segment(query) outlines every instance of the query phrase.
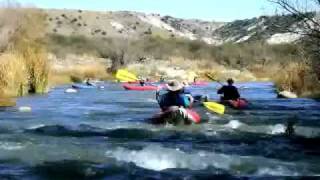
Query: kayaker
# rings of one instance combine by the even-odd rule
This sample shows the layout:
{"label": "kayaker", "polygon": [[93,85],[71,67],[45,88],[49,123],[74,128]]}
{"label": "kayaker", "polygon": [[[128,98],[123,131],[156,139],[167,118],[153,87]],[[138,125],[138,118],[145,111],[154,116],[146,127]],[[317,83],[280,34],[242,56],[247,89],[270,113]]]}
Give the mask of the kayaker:
{"label": "kayaker", "polygon": [[232,84],[234,83],[233,78],[232,80],[231,78],[227,80],[228,85],[225,85],[216,92],[219,94],[223,94],[223,96],[221,98],[222,101],[234,100],[238,100],[240,97],[240,95],[237,88]]}
{"label": "kayaker", "polygon": [[189,81],[183,81],[182,83],[185,89],[186,88],[190,86],[188,82]]}
{"label": "kayaker", "polygon": [[186,95],[184,92],[184,87],[180,82],[176,81],[171,81],[166,85],[168,92],[160,96],[159,94],[157,97],[157,99],[161,109],[163,110],[161,111],[165,111],[169,108],[174,106],[187,108],[192,106],[193,100],[193,99],[191,95]]}
{"label": "kayaker", "polygon": [[144,79],[140,79],[139,82],[141,86],[145,86],[145,80]]}
{"label": "kayaker", "polygon": [[94,85],[90,82],[90,78],[87,78],[86,83],[87,86],[92,86]]}
{"label": "kayaker", "polygon": [[197,83],[197,78],[199,77],[195,76],[193,80],[193,83]]}
{"label": "kayaker", "polygon": [[160,76],[160,78],[159,82],[161,83],[165,82],[165,78],[162,76]]}

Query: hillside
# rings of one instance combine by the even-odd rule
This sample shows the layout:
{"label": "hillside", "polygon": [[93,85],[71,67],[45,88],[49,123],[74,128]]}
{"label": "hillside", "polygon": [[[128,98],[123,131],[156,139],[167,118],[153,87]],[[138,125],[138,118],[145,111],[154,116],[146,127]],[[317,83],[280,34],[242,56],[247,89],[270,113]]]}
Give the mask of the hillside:
{"label": "hillside", "polygon": [[208,44],[219,45],[227,42],[236,43],[259,40],[264,40],[271,44],[288,43],[292,42],[300,38],[298,35],[287,33],[283,30],[290,28],[295,28],[295,24],[298,23],[297,19],[291,16],[261,16],[263,17],[235,21],[227,23],[221,22],[211,22],[193,19],[181,19],[168,16],[161,16],[158,14],[147,14],[135,12],[122,11],[116,12],[98,12],[78,10],[46,10],[48,23],[48,33],[52,33],[62,35],[81,35],[89,37],[112,37],[139,38],[150,35],[155,36],[159,36],[165,38],[173,38],[173,37],[204,41]]}
{"label": "hillside", "polygon": [[[37,10],[20,8],[22,9],[0,9],[0,33],[2,37],[0,41],[0,50],[3,60],[0,64],[4,68],[2,77],[3,91],[21,95],[30,92],[42,92],[46,91],[48,83],[55,84],[74,82],[79,82],[88,77],[100,79],[113,79],[112,73],[124,67],[142,76],[157,79],[162,76],[172,79],[192,80],[196,75],[204,79],[207,73],[213,74],[216,78],[222,80],[230,76],[238,81],[274,80],[279,88],[297,92],[299,95],[312,93],[319,88],[314,85],[316,75],[310,70],[309,63],[301,60],[308,60],[308,57],[304,57],[297,43],[290,43],[302,38],[295,34],[286,33],[287,29],[297,30],[300,20],[293,16],[266,16],[230,22],[211,22],[192,19],[182,19],[156,14],[148,14],[124,11],[116,12],[98,12],[78,10]],[[21,67],[26,67],[30,69],[21,74],[21,79],[15,81],[13,74],[21,72]],[[33,76],[36,69],[39,77]],[[12,69],[7,68],[10,62]],[[27,78],[32,75],[33,79]]]}
{"label": "hillside", "polygon": [[54,33],[62,35],[82,35],[90,37],[114,37],[137,38],[148,35],[156,35],[167,38],[172,37],[183,37],[191,40],[198,39],[203,39],[210,38],[213,31],[220,27],[224,23],[208,22],[197,20],[186,20],[173,18],[168,16],[162,17],[157,14],[146,14],[134,12],[120,11],[122,12],[97,12],[77,10],[47,10],[49,26],[48,31],[50,33]]}

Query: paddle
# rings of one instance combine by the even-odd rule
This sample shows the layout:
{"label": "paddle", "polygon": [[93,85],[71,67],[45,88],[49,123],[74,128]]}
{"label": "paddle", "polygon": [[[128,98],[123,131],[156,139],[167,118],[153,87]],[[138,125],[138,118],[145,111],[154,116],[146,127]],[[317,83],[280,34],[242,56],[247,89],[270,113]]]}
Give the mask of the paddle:
{"label": "paddle", "polygon": [[221,81],[215,79],[211,74],[207,73],[206,72],[206,76],[213,81],[214,81],[218,83],[223,86],[224,86],[224,84],[220,82]]}
{"label": "paddle", "polygon": [[[226,86],[218,80],[214,78],[211,74],[207,73],[206,72],[206,76],[213,81],[214,81],[221,85],[222,86]],[[243,86],[239,86],[241,87],[237,87],[240,89],[247,89]]]}
{"label": "paddle", "polygon": [[222,114],[220,115],[224,114],[225,110],[225,106],[221,104],[214,102],[203,102],[203,105],[209,110],[214,112],[218,114]]}
{"label": "paddle", "polygon": [[116,74],[116,79],[117,79],[124,82],[130,82],[139,80],[136,75],[132,73],[127,70],[123,69],[119,69]]}

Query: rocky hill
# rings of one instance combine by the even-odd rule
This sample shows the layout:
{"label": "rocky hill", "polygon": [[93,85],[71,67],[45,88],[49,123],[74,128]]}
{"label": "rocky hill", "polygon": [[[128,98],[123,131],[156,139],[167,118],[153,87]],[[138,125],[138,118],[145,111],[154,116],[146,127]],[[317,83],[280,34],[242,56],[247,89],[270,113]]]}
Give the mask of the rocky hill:
{"label": "rocky hill", "polygon": [[91,37],[113,37],[136,38],[151,35],[167,38],[179,37],[191,40],[200,40],[209,44],[218,45],[228,42],[235,43],[258,40],[264,40],[271,44],[284,43],[289,43],[301,38],[297,35],[284,32],[285,29],[294,28],[299,21],[293,16],[263,16],[256,18],[235,21],[227,23],[221,22],[211,22],[193,19],[181,19],[168,16],[161,16],[158,14],[146,14],[142,13],[125,11],[111,12],[98,12],[78,10],[44,10],[47,14],[48,26],[48,33],[64,35],[81,35]]}
{"label": "rocky hill", "polygon": [[197,20],[187,20],[175,18],[168,16],[163,17],[158,14],[148,14],[124,11],[114,12],[97,12],[77,10],[47,10],[49,26],[48,33],[55,33],[63,35],[81,35],[95,37],[114,37],[137,38],[148,35],[156,35],[167,38],[174,37],[179,37],[186,38],[191,40],[200,39],[209,43],[213,40],[210,40],[213,32],[217,29],[224,25],[224,23],[214,22],[209,22]]}

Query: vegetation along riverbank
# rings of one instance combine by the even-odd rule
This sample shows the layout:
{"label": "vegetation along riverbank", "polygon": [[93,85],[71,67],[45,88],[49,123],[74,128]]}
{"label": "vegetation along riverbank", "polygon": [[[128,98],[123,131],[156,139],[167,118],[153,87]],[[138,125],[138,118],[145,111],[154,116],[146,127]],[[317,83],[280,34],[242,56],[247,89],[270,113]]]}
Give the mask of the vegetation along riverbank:
{"label": "vegetation along riverbank", "polygon": [[[301,36],[285,31],[286,27],[293,27],[302,23],[301,18],[291,15],[263,16],[251,19],[234,21],[229,23],[219,22],[192,21],[154,14],[147,14],[131,12],[97,12],[78,10],[46,10],[30,8],[24,8],[12,5],[1,8],[1,38],[0,45],[1,49],[0,62],[0,90],[1,96],[12,97],[21,96],[30,93],[46,93],[50,87],[60,84],[83,81],[87,78],[94,78],[106,80],[113,80],[113,73],[119,68],[125,67],[139,75],[157,80],[162,76],[168,78],[178,78],[191,81],[195,75],[203,79],[208,72],[220,81],[230,77],[240,81],[274,81],[280,91],[284,90],[296,93],[299,96],[315,96],[319,91],[319,65],[315,60],[318,56],[310,51],[310,43],[314,40],[312,36]],[[313,19],[317,17],[314,13],[304,13],[303,16]]]}

